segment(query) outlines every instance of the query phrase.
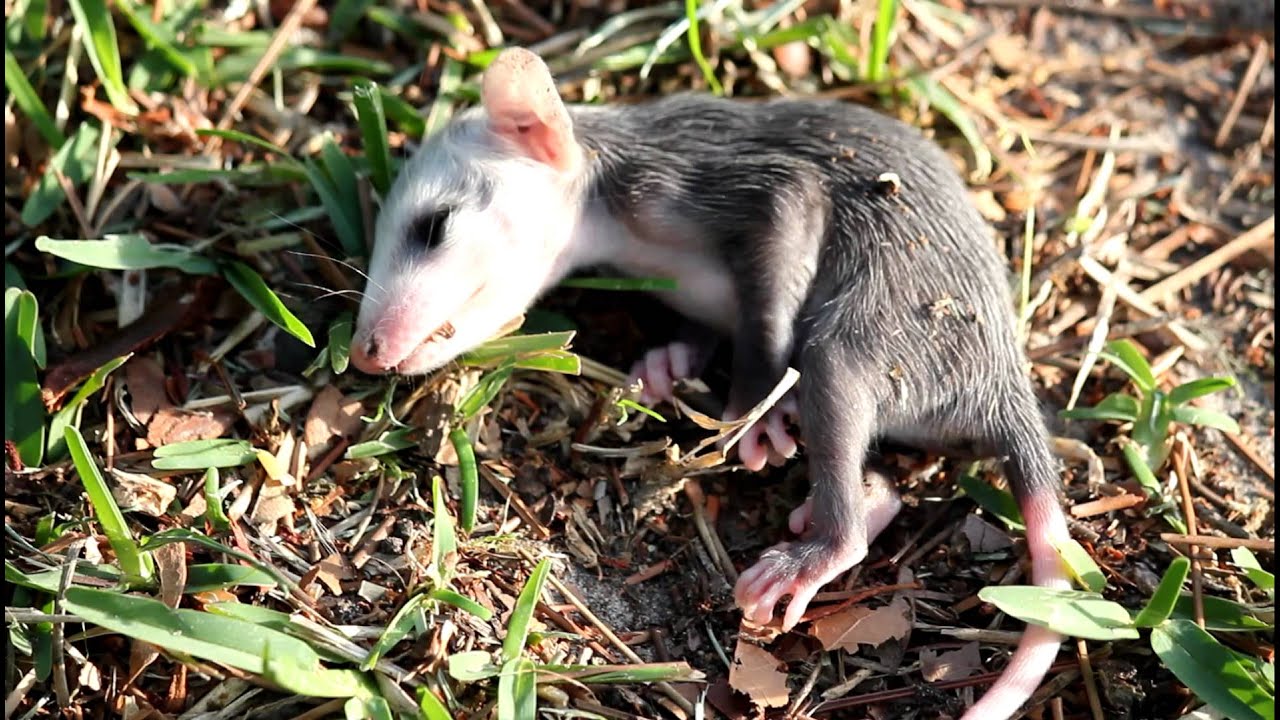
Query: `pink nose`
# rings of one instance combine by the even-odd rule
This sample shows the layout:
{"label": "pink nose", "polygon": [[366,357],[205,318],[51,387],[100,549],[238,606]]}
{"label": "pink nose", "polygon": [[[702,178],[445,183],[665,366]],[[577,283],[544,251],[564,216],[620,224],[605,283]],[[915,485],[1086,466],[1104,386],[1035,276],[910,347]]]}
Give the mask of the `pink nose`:
{"label": "pink nose", "polygon": [[364,338],[356,337],[352,343],[349,355],[351,363],[360,371],[369,374],[382,374],[392,369],[390,364],[386,362],[385,355],[380,354],[376,341],[370,338]]}

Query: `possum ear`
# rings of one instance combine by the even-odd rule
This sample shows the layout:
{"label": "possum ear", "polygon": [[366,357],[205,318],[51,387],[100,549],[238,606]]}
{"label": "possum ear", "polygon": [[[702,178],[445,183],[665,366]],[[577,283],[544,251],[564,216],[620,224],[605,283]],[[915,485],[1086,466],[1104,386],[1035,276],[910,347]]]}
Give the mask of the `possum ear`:
{"label": "possum ear", "polygon": [[511,48],[502,51],[486,69],[482,82],[481,98],[493,132],[512,141],[528,156],[562,171],[571,170],[580,159],[581,151],[574,137],[572,124],[567,110],[558,93],[549,69],[537,54],[522,48]]}

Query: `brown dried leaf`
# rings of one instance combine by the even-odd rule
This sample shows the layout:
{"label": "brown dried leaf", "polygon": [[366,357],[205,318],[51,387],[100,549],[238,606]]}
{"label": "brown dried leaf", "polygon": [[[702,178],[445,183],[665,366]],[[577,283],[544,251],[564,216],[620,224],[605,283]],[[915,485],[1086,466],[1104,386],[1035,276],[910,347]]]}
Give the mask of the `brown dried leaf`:
{"label": "brown dried leaf", "polygon": [[922,675],[927,682],[936,682],[963,679],[979,673],[983,670],[979,650],[979,643],[973,642],[966,644],[958,650],[940,653],[927,649],[920,651]]}
{"label": "brown dried leaf", "polygon": [[346,560],[339,553],[333,553],[319,562],[316,567],[315,579],[319,580],[333,595],[340,596],[344,592],[340,582],[353,579],[354,575]]}
{"label": "brown dried leaf", "polygon": [[779,669],[781,662],[766,650],[749,642],[740,641],[736,644],[734,661],[730,669],[729,680],[730,686],[751,698],[757,705],[765,707],[782,707],[788,702],[789,692],[786,682],[786,671]]}
{"label": "brown dried leaf", "polygon": [[313,401],[304,424],[304,439],[308,449],[307,458],[313,461],[323,455],[335,438],[356,436],[362,429],[363,425],[361,418],[363,406],[359,400],[348,398],[334,386],[328,385],[318,392]]}
{"label": "brown dried leaf", "polygon": [[891,639],[904,639],[911,629],[906,601],[896,597],[891,604],[876,609],[855,605],[829,616],[817,620],[813,623],[811,634],[820,641],[826,650],[841,649],[855,652],[860,644],[878,646]]}
{"label": "brown dried leaf", "polygon": [[295,506],[294,501],[287,486],[269,479],[265,479],[260,488],[249,521],[265,535],[274,536],[278,522],[282,520],[291,521]]}
{"label": "brown dried leaf", "polygon": [[168,407],[157,411],[148,425],[147,441],[153,448],[180,442],[221,438],[228,434],[234,424],[236,417],[229,410],[221,409],[212,411],[190,410],[174,407]]}
{"label": "brown dried leaf", "polygon": [[111,486],[112,497],[123,510],[140,512],[153,517],[158,517],[164,515],[176,497],[177,488],[165,481],[153,478],[147,475],[127,472],[112,468],[110,472],[114,480]]}
{"label": "brown dried leaf", "polygon": [[162,409],[172,407],[172,403],[165,392],[165,378],[163,369],[158,362],[148,355],[140,355],[132,358],[124,365],[125,382],[130,398],[130,410],[136,419],[144,425],[149,424],[155,413]]}

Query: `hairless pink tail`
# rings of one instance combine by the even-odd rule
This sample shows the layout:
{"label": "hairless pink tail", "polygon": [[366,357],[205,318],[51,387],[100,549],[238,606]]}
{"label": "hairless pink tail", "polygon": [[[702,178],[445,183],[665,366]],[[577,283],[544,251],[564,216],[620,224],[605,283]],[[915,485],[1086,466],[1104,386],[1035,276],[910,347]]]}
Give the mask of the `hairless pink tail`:
{"label": "hairless pink tail", "polygon": [[[1062,636],[1042,626],[1028,625],[1006,669],[994,685],[962,716],[961,720],[1006,720],[1015,714],[1037,689],[1057,656]],[[1034,582],[1037,586],[1068,589],[1070,582],[1055,544],[1069,538],[1069,532],[1056,497],[1033,497],[1023,510],[1026,526]]]}

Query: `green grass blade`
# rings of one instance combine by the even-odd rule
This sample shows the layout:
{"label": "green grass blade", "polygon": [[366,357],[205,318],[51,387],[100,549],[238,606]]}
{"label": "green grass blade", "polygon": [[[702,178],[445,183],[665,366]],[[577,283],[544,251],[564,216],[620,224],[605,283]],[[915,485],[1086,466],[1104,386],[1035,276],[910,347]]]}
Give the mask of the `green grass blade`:
{"label": "green grass blade", "polygon": [[33,227],[45,222],[62,204],[67,197],[57,176],[59,172],[68,179],[73,187],[77,187],[92,177],[98,149],[99,131],[98,126],[91,122],[85,122],[80,125],[75,134],[64,143],[52,157],[42,177],[31,194],[26,200],[21,211],[21,221],[28,227]]}
{"label": "green grass blade", "polygon": [[1128,375],[1145,395],[1156,389],[1157,385],[1152,369],[1146,359],[1132,342],[1126,339],[1121,339],[1107,343],[1107,352],[1099,354]]}
{"label": "green grass blade", "polygon": [[1068,537],[1064,542],[1057,544],[1056,548],[1060,555],[1068,571],[1078,585],[1089,591],[1100,593],[1106,586],[1105,576],[1092,558],[1078,542]]}
{"label": "green grass blade", "polygon": [[368,657],[360,664],[360,669],[367,672],[375,666],[381,657],[403,639],[411,632],[423,605],[429,598],[426,594],[420,593],[409,598],[395,614],[369,652]]}
{"label": "green grass blade", "polygon": [[410,104],[385,88],[380,88],[380,92],[385,115],[403,132],[415,139],[420,139],[426,131],[427,123],[421,114]]}
{"label": "green grass blade", "polygon": [[67,260],[91,267],[114,270],[131,270],[173,267],[189,274],[205,275],[215,273],[218,266],[211,260],[204,257],[188,246],[169,244],[152,244],[141,234],[109,235],[100,240],[73,240],[55,239],[44,236],[37,238],[35,245],[37,249]]}
{"label": "green grass blade", "polygon": [[391,160],[385,115],[381,100],[382,96],[377,84],[367,81],[360,81],[355,86],[353,94],[357,118],[363,137],[365,154],[369,164],[371,181],[376,191],[385,197],[391,186]]}
{"label": "green grass blade", "polygon": [[76,22],[83,30],[88,41],[85,46],[90,62],[102,84],[111,104],[122,112],[131,115],[137,113],[137,107],[129,96],[124,83],[120,52],[115,27],[105,0],[69,0],[69,4]]}
{"label": "green grass blade", "polygon": [[714,95],[723,95],[723,88],[717,78],[714,71],[702,50],[698,14],[699,0],[685,0],[685,16],[688,24],[687,37],[690,52]]}
{"label": "green grass blade", "polygon": [[428,576],[437,588],[447,588],[452,576],[452,565],[457,553],[457,542],[452,518],[445,503],[442,479],[438,475],[433,478],[432,488],[433,508],[433,537],[431,562],[426,571]]}
{"label": "green grass blade", "polygon": [[211,468],[226,468],[237,467],[249,464],[257,459],[256,451],[248,441],[232,439],[211,439],[173,443],[156,448],[152,465],[157,470],[207,470]]}
{"label": "green grass blade", "polygon": [[217,137],[243,144],[256,146],[266,150],[286,160],[293,161],[292,156],[283,148],[271,142],[251,134],[235,130],[229,129],[204,128],[195,130],[198,137]]}
{"label": "green grass blade", "polygon": [[443,65],[436,95],[424,124],[422,136],[430,136],[446,125],[452,117],[458,100],[457,93],[462,82],[464,65],[450,58],[445,58]]}
{"label": "green grass blade", "polygon": [[331,15],[327,37],[328,42],[331,46],[340,44],[354,29],[356,25],[364,16],[369,7],[373,4],[373,0],[337,0]]}
{"label": "green grass blade", "polygon": [[165,36],[168,32],[163,28],[151,23],[150,19],[139,13],[130,0],[116,0],[115,6],[124,16],[138,34],[147,44],[158,52],[159,56],[183,77],[197,76],[199,70],[196,64],[175,45],[173,39]]}
{"label": "green grass blade", "polygon": [[465,365],[479,365],[510,357],[539,354],[567,349],[575,334],[573,330],[524,335],[509,335],[488,341],[461,356],[458,361]]}
{"label": "green grass blade", "polygon": [[219,563],[191,564],[187,570],[187,580],[183,591],[188,594],[214,591],[236,587],[250,587],[275,588],[277,584],[273,577],[255,568],[237,564]]}
{"label": "green grass blade", "polygon": [[313,188],[316,192],[329,217],[344,252],[350,257],[359,257],[364,255],[363,229],[358,223],[358,215],[348,215],[348,204],[321,164],[309,158],[304,161],[304,170]]}
{"label": "green grass blade", "polygon": [[39,321],[39,307],[38,300],[34,294],[25,290],[20,290],[15,294],[16,330],[16,337],[27,349],[37,368],[43,369],[47,362],[46,346],[43,331]]}
{"label": "green grass blade", "polygon": [[1237,422],[1232,418],[1220,412],[1205,408],[1183,405],[1174,408],[1171,414],[1173,419],[1180,423],[1216,429],[1231,434],[1239,434],[1241,430]]}
{"label": "green grass blade", "polygon": [[504,669],[513,661],[519,658],[524,647],[529,633],[530,624],[544,585],[550,572],[550,558],[543,558],[534,569],[519,596],[508,623],[507,634],[504,640],[501,658]]}
{"label": "green grass blade", "polygon": [[49,444],[46,455],[49,461],[56,461],[64,456],[66,449],[64,432],[67,427],[79,427],[80,419],[84,405],[92,394],[97,392],[105,385],[107,377],[126,362],[133,354],[129,354],[109,361],[94,371],[69,401],[55,413],[50,423],[49,432]]}
{"label": "green grass blade", "polygon": [[412,429],[400,428],[385,433],[377,439],[360,443],[350,446],[345,454],[345,459],[359,459],[379,456],[396,452],[416,446],[417,442],[413,437]]}
{"label": "green grass blade", "polygon": [[368,697],[351,697],[344,705],[344,712],[347,720],[395,720],[396,716],[392,711],[389,702],[384,698],[376,695]]}
{"label": "green grass blade", "polygon": [[988,586],[979,592],[979,598],[994,605],[1004,612],[1025,622],[1043,626],[1062,634],[1080,638],[1102,641],[1136,639],[1139,635],[1128,612],[1123,606],[1105,599],[1096,593],[1029,586]]}
{"label": "green grass blade", "polygon": [[1253,584],[1261,590],[1269,592],[1274,591],[1274,574],[1262,567],[1257,558],[1249,549],[1241,547],[1231,550],[1232,562],[1243,571]]}
{"label": "green grass blade", "polygon": [[1275,720],[1275,698],[1262,687],[1257,676],[1248,669],[1255,661],[1222,645],[1214,637],[1194,623],[1182,620],[1172,620],[1153,629],[1151,637],[1151,646],[1163,663],[1176,677],[1202,700],[1234,720]]}
{"label": "green grass blade", "polygon": [[330,325],[328,335],[329,358],[332,370],[336,374],[341,374],[347,370],[350,358],[350,347],[354,325],[354,319],[352,313],[344,310]]}
{"label": "green grass blade", "polygon": [[511,376],[514,370],[511,361],[507,361],[501,366],[482,377],[477,383],[462,399],[458,404],[457,415],[460,422],[464,422],[475,416],[478,412],[491,403]]}
{"label": "green grass blade", "polygon": [[90,623],[134,639],[144,641],[173,652],[183,653],[259,675],[279,684],[290,692],[316,697],[364,697],[370,694],[371,685],[361,674],[343,670],[327,670],[321,664],[319,655],[304,642],[283,633],[231,617],[186,609],[172,609],[157,600],[87,588],[74,587],[67,591],[66,610]]}
{"label": "green grass blade", "polygon": [[232,261],[223,266],[223,275],[233,287],[260,312],[271,321],[308,346],[314,348],[315,342],[310,330],[292,313],[266,284],[260,275],[247,265],[239,261]]}
{"label": "green grass blade", "polygon": [[879,83],[887,77],[887,63],[892,40],[892,33],[896,18],[898,6],[897,0],[878,0],[877,7],[877,13],[872,32],[870,54],[867,65],[867,80],[871,83]]}
{"label": "green grass blade", "polygon": [[450,677],[461,682],[477,682],[496,676],[501,672],[501,668],[494,665],[489,652],[482,650],[457,652],[450,655],[447,662],[447,671]]}
{"label": "green grass blade", "polygon": [[951,121],[965,139],[974,155],[975,165],[973,175],[976,180],[983,180],[990,176],[994,167],[994,159],[981,131],[974,122],[968,111],[946,87],[928,75],[918,75],[908,79],[908,87]]}
{"label": "green grass blade", "polygon": [[[1274,625],[1261,619],[1258,612],[1243,604],[1215,596],[1204,595],[1202,601],[1206,629],[1215,632],[1246,632],[1269,631],[1274,630]],[[1194,622],[1196,618],[1196,610],[1194,600],[1190,592],[1179,595],[1170,618],[1185,620]],[[1270,613],[1270,608],[1265,612]]]}
{"label": "green grass blade", "polygon": [[958,481],[960,489],[986,511],[998,518],[1011,530],[1025,531],[1025,524],[1016,501],[1011,493],[999,489],[986,482],[971,472],[965,472]]}
{"label": "green grass blade", "polygon": [[1095,406],[1083,408],[1079,407],[1061,411],[1059,415],[1062,419],[1103,421],[1108,420],[1124,422],[1135,422],[1140,412],[1140,404],[1137,398],[1121,393],[1113,393],[1105,398]]}
{"label": "green grass blade", "polygon": [[472,614],[484,621],[492,619],[492,612],[469,598],[454,591],[442,588],[435,588],[428,593],[432,599],[452,605]]}
{"label": "green grass blade", "polygon": [[64,431],[67,447],[95,514],[117,557],[122,570],[132,583],[145,583],[150,581],[154,573],[153,563],[149,555],[142,552],[132,536],[124,517],[114,499],[79,430],[68,426]]}
{"label": "green grass blade", "polygon": [[1139,483],[1150,497],[1158,499],[1162,497],[1162,488],[1159,481],[1148,465],[1140,445],[1131,442],[1125,444],[1122,450],[1124,456]]}
{"label": "green grass blade", "polygon": [[1168,394],[1168,402],[1176,406],[1182,405],[1194,399],[1235,387],[1237,383],[1233,377],[1208,377],[1187,382],[1171,390]]}
{"label": "green grass blade", "polygon": [[57,126],[38,94],[30,83],[15,56],[6,48],[5,53],[5,87],[20,109],[32,123],[45,141],[51,147],[62,147],[66,139]]}
{"label": "green grass blade", "polygon": [[460,476],[460,487],[461,493],[459,515],[459,525],[464,532],[470,533],[475,522],[478,493],[478,478],[476,461],[471,441],[464,427],[457,427],[450,432],[449,438],[458,457]]}
{"label": "green grass blade", "polygon": [[537,700],[536,689],[537,681],[536,668],[531,660],[518,657],[505,663],[499,676],[497,706],[498,720],[528,720],[537,716]]}
{"label": "green grass blade", "polygon": [[203,490],[206,506],[205,519],[215,530],[220,532],[229,529],[231,524],[223,509],[220,488],[220,475],[217,467],[208,467],[204,475]]}
{"label": "green grass blade", "polygon": [[1138,628],[1153,628],[1165,622],[1172,615],[1183,584],[1189,572],[1190,564],[1188,558],[1180,557],[1173,560],[1163,576],[1159,585],[1148,602],[1135,618],[1134,623]]}
{"label": "green grass blade", "polygon": [[5,439],[15,445],[23,464],[29,467],[38,467],[42,463],[45,447],[45,408],[42,401],[35,360],[33,356],[34,338],[29,330],[24,329],[24,305],[35,305],[36,297],[28,291],[15,287],[8,287],[5,294]]}
{"label": "green grass blade", "polygon": [[428,687],[422,686],[417,691],[420,720],[453,720],[452,716],[442,701],[435,697]]}

